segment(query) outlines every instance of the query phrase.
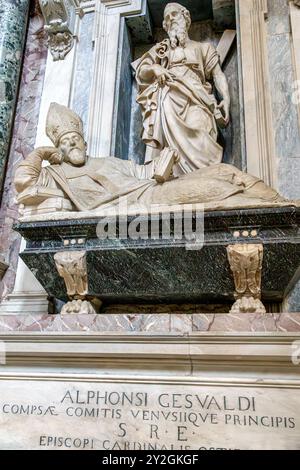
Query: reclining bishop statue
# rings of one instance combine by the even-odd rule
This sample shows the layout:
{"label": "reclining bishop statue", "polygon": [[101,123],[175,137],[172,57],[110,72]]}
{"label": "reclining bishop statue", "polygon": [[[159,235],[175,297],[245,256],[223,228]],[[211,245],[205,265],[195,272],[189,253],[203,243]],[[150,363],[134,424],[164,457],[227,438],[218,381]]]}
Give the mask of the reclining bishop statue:
{"label": "reclining bishop statue", "polygon": [[[53,143],[53,147],[40,147],[32,151],[18,167],[15,174],[15,183],[18,203],[24,205],[29,210],[28,215],[59,211],[95,211],[119,204],[124,198],[128,206],[133,205],[172,205],[194,203],[204,203],[207,208],[248,207],[267,205],[276,205],[284,202],[277,192],[255,177],[245,173],[231,165],[221,163],[202,168],[178,177],[172,176],[172,168],[178,164],[179,156],[176,150],[165,148],[157,158],[144,165],[139,165],[131,161],[113,157],[99,158],[88,158],[86,151],[86,145],[83,134],[83,126],[80,117],[71,110],[59,104],[52,103],[47,116],[47,134]],[[49,166],[43,166],[43,161],[47,161]]]}
{"label": "reclining bishop statue", "polygon": [[[100,212],[126,200],[127,206],[173,205],[203,203],[207,210],[241,207],[274,206],[288,204],[279,194],[258,178],[245,173],[231,165],[222,163],[222,149],[217,142],[218,125],[226,126],[229,122],[230,102],[227,80],[221,69],[217,52],[212,45],[189,40],[188,31],[191,21],[188,9],[176,3],[169,3],[165,9],[163,26],[170,37],[155,46],[134,64],[138,86],[138,101],[141,106],[143,118],[143,140],[147,146],[146,163],[140,166],[133,161],[112,157],[88,158],[81,117],[68,108],[56,103],[50,105],[46,122],[46,134],[53,143],[53,147],[39,147],[29,154],[16,170],[15,179],[18,203],[23,205],[23,215],[33,216],[44,213],[74,211]],[[213,82],[223,100],[218,104],[212,90]]]}

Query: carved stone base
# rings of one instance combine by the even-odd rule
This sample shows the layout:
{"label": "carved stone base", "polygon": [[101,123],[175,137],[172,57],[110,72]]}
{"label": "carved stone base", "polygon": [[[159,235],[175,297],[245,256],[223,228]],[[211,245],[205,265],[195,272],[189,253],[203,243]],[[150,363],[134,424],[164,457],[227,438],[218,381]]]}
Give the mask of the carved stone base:
{"label": "carved stone base", "polygon": [[233,276],[236,290],[235,297],[237,299],[230,312],[231,314],[246,313],[258,313],[262,314],[266,313],[266,310],[260,299],[261,297],[261,278],[263,254],[263,244],[245,244],[228,245],[227,250],[228,258]]}
{"label": "carved stone base", "polygon": [[73,315],[82,314],[93,314],[97,313],[95,308],[92,304],[91,302],[84,300],[72,300],[65,304],[62,309],[61,312],[62,315],[67,314],[75,314]]}
{"label": "carved stone base", "polygon": [[230,314],[251,313],[261,314],[265,314],[266,310],[264,306],[260,300],[253,297],[242,297],[235,302],[230,311]]}

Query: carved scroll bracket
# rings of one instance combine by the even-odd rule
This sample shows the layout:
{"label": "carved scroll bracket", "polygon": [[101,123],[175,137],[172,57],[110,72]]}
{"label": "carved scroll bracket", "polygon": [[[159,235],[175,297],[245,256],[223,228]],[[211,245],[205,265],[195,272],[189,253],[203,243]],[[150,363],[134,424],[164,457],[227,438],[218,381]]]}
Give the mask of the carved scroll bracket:
{"label": "carved scroll bracket", "polygon": [[48,45],[54,61],[63,60],[73,47],[74,41],[74,35],[75,17],[79,4],[78,0],[39,0],[40,5],[45,21],[44,29],[48,34]]}
{"label": "carved scroll bracket", "polygon": [[241,313],[257,313],[262,314],[266,313],[266,310],[260,299],[261,299],[261,278],[263,254],[263,244],[237,244],[228,246],[227,249],[228,258],[234,279],[235,287],[235,298],[237,299],[232,308],[230,313],[234,314]]}
{"label": "carved scroll bracket", "polygon": [[64,305],[60,314],[95,314],[100,309],[101,303],[100,301],[96,301],[94,306],[90,301],[86,300],[86,297],[88,293],[88,282],[86,258],[86,251],[67,251],[65,252],[59,252],[54,255],[54,258],[57,270],[59,274],[64,280],[70,301]]}

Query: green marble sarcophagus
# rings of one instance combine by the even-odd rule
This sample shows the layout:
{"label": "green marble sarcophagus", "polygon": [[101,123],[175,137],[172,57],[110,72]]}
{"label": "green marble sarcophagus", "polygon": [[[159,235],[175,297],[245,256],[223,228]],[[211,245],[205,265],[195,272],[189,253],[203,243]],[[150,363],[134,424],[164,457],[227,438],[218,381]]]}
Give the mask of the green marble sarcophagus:
{"label": "green marble sarcophagus", "polygon": [[[149,215],[141,216],[138,221],[131,216],[126,220],[117,219],[115,225],[116,232],[104,238],[102,233],[109,229],[101,218],[20,223],[14,227],[26,240],[26,248],[20,256],[51,297],[66,302],[76,299],[97,300],[105,304],[118,303],[185,303],[228,304],[245,299],[235,306],[243,311],[256,311],[257,306],[249,305],[249,298],[255,299],[262,306],[260,299],[263,303],[280,302],[300,277],[300,268],[299,208],[292,207],[246,209],[206,212],[201,222],[196,213],[191,214],[192,235],[178,237],[178,227],[184,223],[183,216],[173,213],[168,222],[161,213],[151,219]],[[165,237],[166,222],[169,230],[169,237]],[[133,223],[137,236],[133,237]],[[204,230],[201,240],[201,226]],[[156,230],[154,237],[153,226]]]}

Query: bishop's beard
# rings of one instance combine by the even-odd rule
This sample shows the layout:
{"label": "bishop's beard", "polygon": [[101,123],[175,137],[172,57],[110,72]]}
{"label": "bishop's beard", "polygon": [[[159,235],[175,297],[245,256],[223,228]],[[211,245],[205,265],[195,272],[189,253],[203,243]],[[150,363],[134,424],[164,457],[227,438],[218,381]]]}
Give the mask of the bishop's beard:
{"label": "bishop's beard", "polygon": [[178,46],[185,47],[187,42],[188,35],[185,23],[184,25],[174,24],[175,25],[171,26],[168,32],[169,37],[172,49],[173,48],[174,49]]}
{"label": "bishop's beard", "polygon": [[79,148],[75,147],[76,148],[71,149],[66,159],[64,160],[76,166],[83,166],[86,161],[86,152],[83,150]]}

